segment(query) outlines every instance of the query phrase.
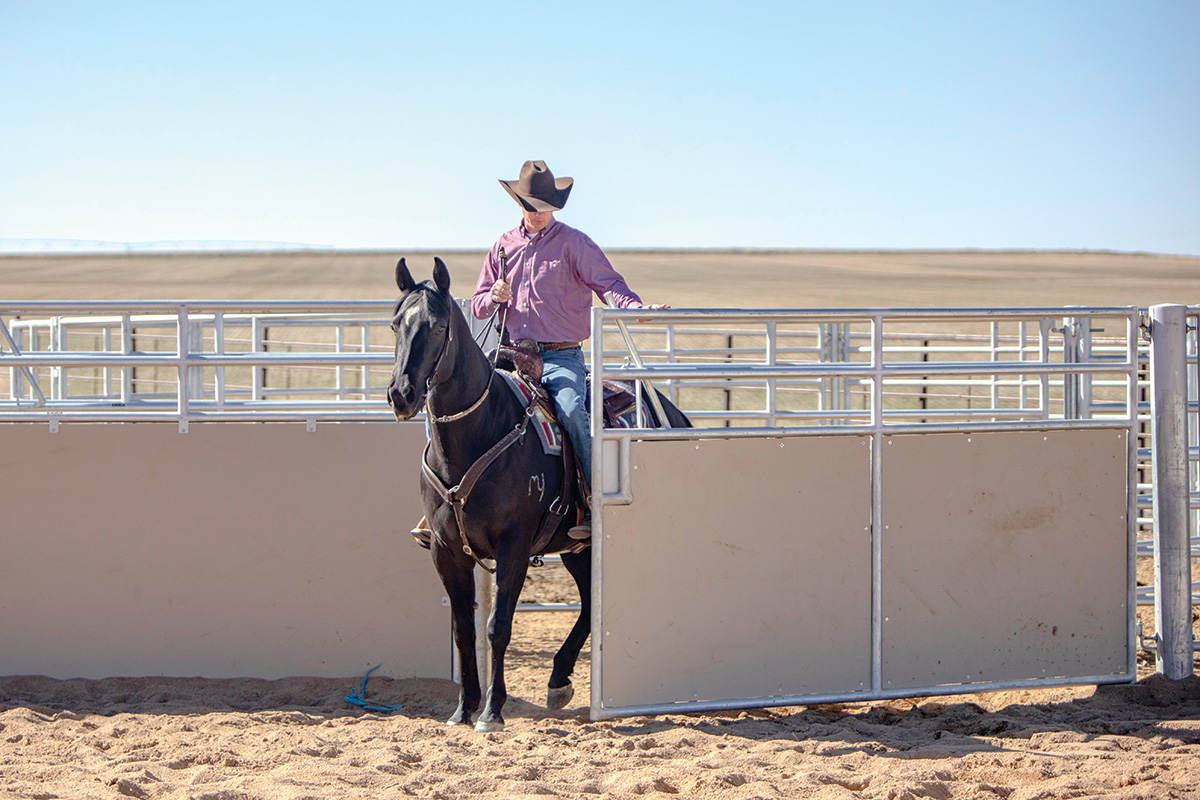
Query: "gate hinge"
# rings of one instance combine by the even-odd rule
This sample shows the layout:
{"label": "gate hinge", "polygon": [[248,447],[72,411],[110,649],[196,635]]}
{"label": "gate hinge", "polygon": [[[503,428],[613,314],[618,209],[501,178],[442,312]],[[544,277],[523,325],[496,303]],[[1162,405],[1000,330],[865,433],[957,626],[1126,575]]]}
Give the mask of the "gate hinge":
{"label": "gate hinge", "polygon": [[1149,636],[1145,636],[1143,632],[1144,628],[1143,624],[1140,620],[1137,625],[1137,635],[1138,643],[1141,649],[1152,652],[1156,652],[1160,637],[1158,633],[1156,632]]}

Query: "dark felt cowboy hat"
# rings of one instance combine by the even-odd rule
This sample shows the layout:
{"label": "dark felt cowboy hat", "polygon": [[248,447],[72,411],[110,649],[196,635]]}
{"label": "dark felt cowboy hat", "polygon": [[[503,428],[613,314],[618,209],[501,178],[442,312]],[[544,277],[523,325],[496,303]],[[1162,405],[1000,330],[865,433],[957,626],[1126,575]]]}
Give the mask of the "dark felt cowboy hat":
{"label": "dark felt cowboy hat", "polygon": [[565,205],[573,185],[573,178],[556,178],[543,161],[526,161],[522,167],[519,178],[514,181],[499,180],[505,190],[527,210],[534,211],[553,211],[562,209]]}

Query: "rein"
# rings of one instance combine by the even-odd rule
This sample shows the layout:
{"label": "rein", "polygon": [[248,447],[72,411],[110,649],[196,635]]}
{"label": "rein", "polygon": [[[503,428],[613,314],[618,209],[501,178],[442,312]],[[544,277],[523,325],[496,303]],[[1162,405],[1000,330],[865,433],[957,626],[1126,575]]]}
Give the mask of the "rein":
{"label": "rein", "polygon": [[427,389],[426,404],[426,410],[431,422],[436,423],[446,423],[455,421],[464,418],[479,408],[486,399],[490,392],[491,380],[478,400],[468,408],[463,411],[451,415],[441,416],[433,416],[431,408],[429,404],[429,396],[430,392]]}

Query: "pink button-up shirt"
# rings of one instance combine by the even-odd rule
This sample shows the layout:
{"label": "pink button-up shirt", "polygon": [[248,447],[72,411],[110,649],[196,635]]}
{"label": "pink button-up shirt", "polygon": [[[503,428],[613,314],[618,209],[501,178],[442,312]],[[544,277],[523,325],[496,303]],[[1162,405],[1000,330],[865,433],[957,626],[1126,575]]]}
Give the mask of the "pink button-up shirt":
{"label": "pink button-up shirt", "polygon": [[487,254],[471,302],[472,311],[477,318],[486,320],[498,307],[490,298],[490,288],[501,277],[499,251],[502,246],[507,256],[508,276],[513,295],[509,302],[506,325],[512,340],[530,339],[542,342],[582,341],[590,337],[590,312],[593,294],[601,299],[608,290],[614,293],[618,308],[639,308],[643,305],[638,295],[632,292],[601,250],[586,234],[556,220],[533,236],[527,235],[522,225],[502,235]]}

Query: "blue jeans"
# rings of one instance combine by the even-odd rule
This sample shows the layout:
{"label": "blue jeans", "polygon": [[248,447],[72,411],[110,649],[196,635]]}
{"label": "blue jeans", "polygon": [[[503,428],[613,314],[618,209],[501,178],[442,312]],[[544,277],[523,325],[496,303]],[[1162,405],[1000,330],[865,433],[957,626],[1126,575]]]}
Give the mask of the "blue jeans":
{"label": "blue jeans", "polygon": [[590,417],[586,404],[586,375],[583,354],[580,348],[542,352],[543,369],[542,382],[552,397],[559,420],[571,442],[587,479],[590,484],[592,463]]}

